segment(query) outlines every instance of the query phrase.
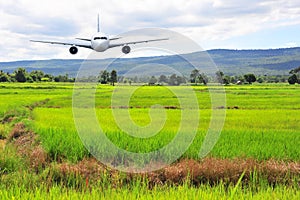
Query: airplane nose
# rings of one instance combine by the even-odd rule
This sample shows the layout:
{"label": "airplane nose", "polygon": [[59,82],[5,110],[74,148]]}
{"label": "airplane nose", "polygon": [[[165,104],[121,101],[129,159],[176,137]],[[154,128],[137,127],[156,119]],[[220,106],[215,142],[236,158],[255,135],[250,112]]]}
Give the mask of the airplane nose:
{"label": "airplane nose", "polygon": [[101,52],[106,50],[108,47],[108,45],[106,41],[94,41],[93,46],[94,50]]}

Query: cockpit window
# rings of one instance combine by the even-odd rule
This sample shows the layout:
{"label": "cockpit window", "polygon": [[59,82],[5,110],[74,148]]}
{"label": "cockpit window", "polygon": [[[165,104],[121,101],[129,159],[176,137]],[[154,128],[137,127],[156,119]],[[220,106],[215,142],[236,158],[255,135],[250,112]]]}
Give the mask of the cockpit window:
{"label": "cockpit window", "polygon": [[94,40],[107,40],[107,37],[94,37]]}

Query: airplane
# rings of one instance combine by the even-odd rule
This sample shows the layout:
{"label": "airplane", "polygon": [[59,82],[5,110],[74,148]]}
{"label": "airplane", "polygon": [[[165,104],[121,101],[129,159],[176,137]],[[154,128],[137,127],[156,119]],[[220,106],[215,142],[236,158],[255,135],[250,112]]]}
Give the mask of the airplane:
{"label": "airplane", "polygon": [[99,14],[98,16],[98,20],[97,33],[92,36],[91,39],[80,38],[76,38],[74,39],[91,42],[89,43],[91,44],[85,44],[79,43],[73,42],[75,43],[63,42],[51,41],[31,40],[29,41],[34,42],[45,43],[63,45],[69,45],[71,46],[69,50],[69,51],[72,55],[77,54],[78,50],[77,46],[78,47],[88,48],[93,50],[97,52],[103,52],[110,48],[122,46],[122,51],[125,55],[126,54],[130,53],[131,49],[129,45],[132,44],[144,43],[151,42],[166,40],[168,40],[168,38],[164,38],[147,40],[135,41],[127,42],[112,44],[109,42],[111,41],[120,39],[122,37],[110,37],[102,32],[100,32],[99,18]]}

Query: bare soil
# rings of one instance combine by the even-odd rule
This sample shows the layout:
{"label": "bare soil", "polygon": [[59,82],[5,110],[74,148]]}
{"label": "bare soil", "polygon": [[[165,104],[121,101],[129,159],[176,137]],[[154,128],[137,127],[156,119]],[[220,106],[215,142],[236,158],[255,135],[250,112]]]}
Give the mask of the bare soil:
{"label": "bare soil", "polygon": [[12,130],[8,138],[8,141],[12,142],[15,146],[19,155],[27,160],[28,163],[30,168],[36,171],[42,169],[48,165],[50,161],[48,156],[46,152],[45,152],[37,138],[39,137],[36,134],[31,131],[26,129],[25,125],[22,123],[17,123]]}

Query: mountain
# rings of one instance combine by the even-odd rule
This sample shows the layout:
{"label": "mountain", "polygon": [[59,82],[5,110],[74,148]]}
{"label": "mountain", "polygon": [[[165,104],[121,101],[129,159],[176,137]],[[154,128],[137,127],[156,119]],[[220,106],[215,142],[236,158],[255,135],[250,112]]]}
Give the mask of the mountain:
{"label": "mountain", "polygon": [[[235,75],[247,73],[253,73],[257,75],[262,75],[266,74],[273,75],[280,75],[287,74],[292,69],[300,66],[300,47],[295,48],[270,49],[266,50],[233,50],[221,49],[211,50],[180,55],[161,56],[153,57],[127,58],[109,59],[93,60],[85,61],[81,59],[77,59],[65,60],[61,59],[51,60],[36,60],[26,61],[4,62],[0,62],[0,70],[12,73],[17,67],[23,67],[27,69],[27,71],[40,70],[55,75],[68,73],[71,76],[76,76],[78,70],[83,63],[89,68],[94,69],[102,69],[108,65],[107,70],[116,69],[119,75],[127,73],[134,68],[136,70],[131,73],[141,73],[147,69],[147,73],[153,75],[160,75],[161,71],[157,67],[168,66],[176,70],[169,70],[169,73],[173,73],[177,70],[185,75],[189,75],[193,68],[191,64],[197,66],[206,73],[213,73],[218,69],[229,75]],[[218,68],[212,67],[214,61],[217,67]],[[136,66],[143,66],[139,68]],[[186,62],[187,59],[190,63]]]}

